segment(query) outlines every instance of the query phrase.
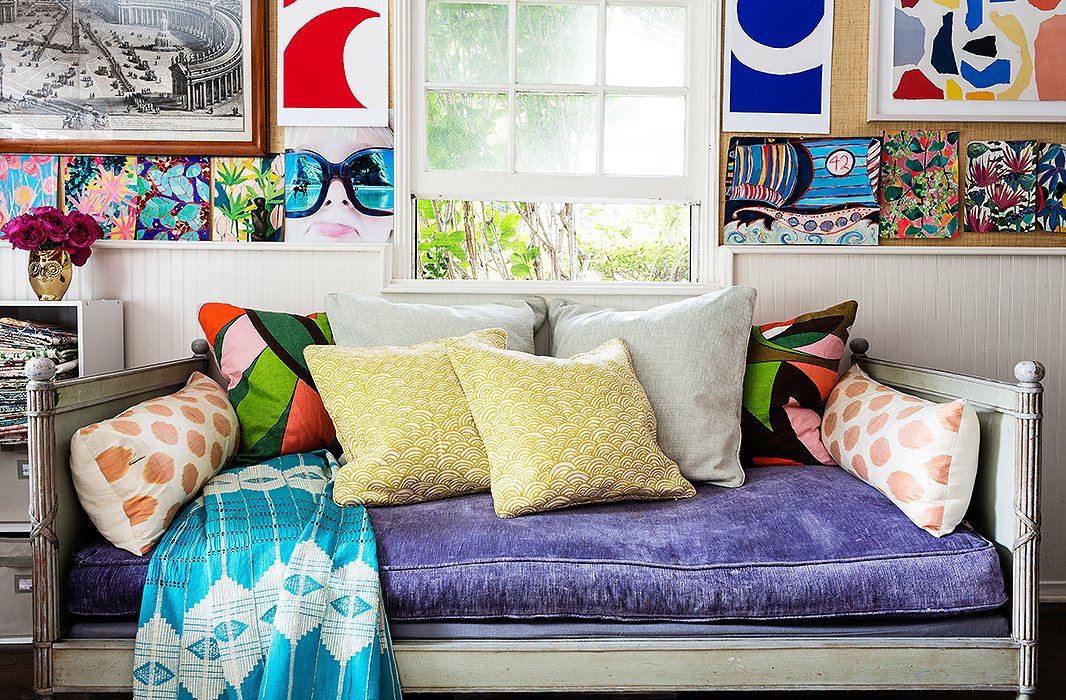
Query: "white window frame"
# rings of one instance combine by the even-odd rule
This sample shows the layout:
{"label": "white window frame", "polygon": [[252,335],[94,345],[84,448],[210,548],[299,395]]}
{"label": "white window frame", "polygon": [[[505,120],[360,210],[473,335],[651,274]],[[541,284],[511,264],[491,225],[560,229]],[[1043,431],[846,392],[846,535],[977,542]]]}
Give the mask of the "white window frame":
{"label": "white window frame", "polygon": [[[582,175],[433,172],[424,167],[426,131],[425,20],[429,0],[393,2],[395,145],[397,168],[395,230],[390,252],[388,292],[468,292],[595,291],[599,293],[694,293],[722,286],[718,252],[719,188],[721,9],[719,0],[591,0],[599,9],[598,67],[602,72],[604,61],[607,5],[664,6],[687,6],[688,55],[685,88],[688,129],[686,148],[686,175],[679,177],[641,177]],[[420,280],[416,279],[414,193],[422,197],[506,201],[560,201],[578,186],[581,193],[573,201],[640,202],[682,202],[694,206],[690,240],[691,282],[576,282]],[[512,36],[518,3],[553,4],[568,0],[510,0]],[[618,90],[625,94],[675,94],[677,89]],[[612,94],[610,87],[573,86],[574,91]],[[513,82],[515,67],[512,53],[509,72]],[[477,86],[476,90],[493,91],[499,86]],[[497,0],[461,0],[473,3],[501,2]],[[596,161],[602,168],[602,147]],[[508,161],[513,164],[513,146]],[[561,190],[560,181],[568,182]]]}

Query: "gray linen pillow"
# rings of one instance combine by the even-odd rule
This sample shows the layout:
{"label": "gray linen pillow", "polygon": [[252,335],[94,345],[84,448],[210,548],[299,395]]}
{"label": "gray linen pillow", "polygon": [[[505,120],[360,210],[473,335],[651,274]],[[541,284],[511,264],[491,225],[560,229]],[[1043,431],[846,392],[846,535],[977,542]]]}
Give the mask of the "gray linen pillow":
{"label": "gray linen pillow", "polygon": [[687,479],[734,487],[745,482],[739,456],[741,440],[740,420],[747,349],[756,297],[754,288],[738,286],[639,312],[626,312],[554,299],[549,305],[553,357],[569,357],[592,349],[613,338],[621,338],[629,348],[637,375],[649,398],[657,420],[658,441],[665,454],[676,462]]}
{"label": "gray linen pillow", "polygon": [[492,328],[502,328],[508,333],[507,347],[512,350],[534,353],[534,333],[546,318],[546,302],[538,297],[504,300],[496,303],[462,306],[444,306],[416,303],[393,303],[379,297],[340,293],[333,293],[326,296],[325,305],[335,341],[338,345],[350,347],[407,346],[444,338],[461,336],[474,331]]}

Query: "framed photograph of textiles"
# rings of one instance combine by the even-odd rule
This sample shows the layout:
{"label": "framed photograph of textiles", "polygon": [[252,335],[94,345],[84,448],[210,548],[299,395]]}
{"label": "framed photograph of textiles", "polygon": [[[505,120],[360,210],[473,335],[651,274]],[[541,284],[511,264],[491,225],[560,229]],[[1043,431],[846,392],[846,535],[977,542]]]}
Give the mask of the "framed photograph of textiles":
{"label": "framed photograph of textiles", "polygon": [[875,0],[871,2],[868,120],[1029,121],[1061,121],[1066,113],[1066,73],[1061,69],[1066,59],[1066,4],[1060,0],[947,0]]}
{"label": "framed photograph of textiles", "polygon": [[76,154],[115,153],[262,155],[266,144],[265,0],[81,0],[60,3],[16,2],[0,3],[0,137],[6,151]]}

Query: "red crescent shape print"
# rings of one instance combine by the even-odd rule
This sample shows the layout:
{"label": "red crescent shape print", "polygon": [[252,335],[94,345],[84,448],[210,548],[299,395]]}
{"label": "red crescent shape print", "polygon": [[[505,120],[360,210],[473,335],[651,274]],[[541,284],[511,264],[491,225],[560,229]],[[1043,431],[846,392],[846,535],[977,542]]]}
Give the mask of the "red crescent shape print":
{"label": "red crescent shape print", "polygon": [[[283,92],[284,106],[290,108],[365,108],[349,87],[344,68],[344,46],[352,31],[366,20],[380,17],[380,13],[361,7],[336,8],[315,17],[297,31],[284,49],[283,58],[285,64]],[[286,0],[286,5],[291,4],[297,0]]]}

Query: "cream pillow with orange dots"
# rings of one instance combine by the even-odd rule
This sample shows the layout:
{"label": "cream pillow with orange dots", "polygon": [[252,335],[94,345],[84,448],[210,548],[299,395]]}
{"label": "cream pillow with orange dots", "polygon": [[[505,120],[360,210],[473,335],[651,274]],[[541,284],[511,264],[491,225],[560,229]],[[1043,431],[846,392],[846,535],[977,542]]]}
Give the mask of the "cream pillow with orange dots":
{"label": "cream pillow with orange dots", "polygon": [[977,413],[965,400],[936,403],[903,393],[873,380],[856,366],[847,371],[830,394],[822,420],[822,441],[832,458],[846,470],[884,493],[916,524],[937,537],[951,533],[964,517],[970,502],[977,474],[980,431]]}
{"label": "cream pillow with orange dots", "polygon": [[239,442],[239,422],[225,391],[207,376],[195,372],[181,391],[138,404],[114,418],[82,428],[71,438],[71,472],[80,502],[100,533],[118,547],[139,555],[147,552],[157,542],[182,506],[194,498],[206,481],[216,474],[235,452]]}

